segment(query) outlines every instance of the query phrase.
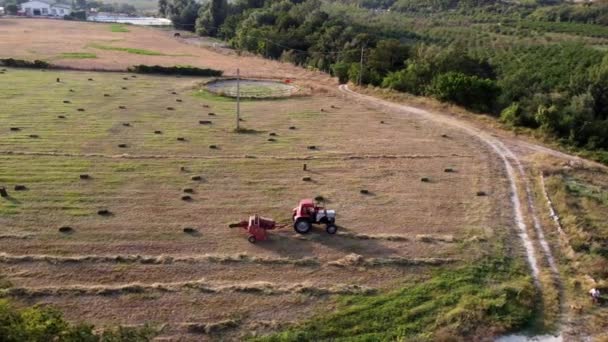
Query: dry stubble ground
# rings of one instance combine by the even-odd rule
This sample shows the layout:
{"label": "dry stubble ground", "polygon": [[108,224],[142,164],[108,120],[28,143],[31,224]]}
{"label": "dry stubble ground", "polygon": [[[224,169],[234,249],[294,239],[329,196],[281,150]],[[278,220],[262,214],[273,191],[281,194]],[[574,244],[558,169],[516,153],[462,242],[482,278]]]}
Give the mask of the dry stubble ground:
{"label": "dry stubble ground", "polygon": [[[56,305],[72,320],[86,320],[99,325],[116,324],[168,323],[162,336],[199,339],[201,335],[189,334],[183,323],[236,320],[239,326],[225,333],[229,336],[271,329],[262,322],[294,322],[332,305],[331,297],[318,291],[359,291],[351,287],[336,287],[341,284],[387,290],[418,279],[434,266],[403,265],[421,258],[453,258],[467,260],[477,257],[490,241],[465,242],[474,235],[491,241],[494,232],[509,226],[506,187],[500,164],[479,142],[461,133],[412,117],[380,113],[331,94],[270,101],[250,101],[242,103],[244,126],[255,131],[251,134],[234,134],[234,101],[199,92],[200,79],[147,76],[116,73],[29,71],[9,69],[0,79],[0,184],[8,186],[13,198],[0,201],[1,271],[15,287],[25,291],[14,296],[24,304],[45,303]],[[286,222],[299,198],[323,195],[337,212],[342,235],[329,236],[319,229],[302,239],[289,228],[272,232],[271,240],[253,245],[247,242],[245,232],[226,228],[227,223],[258,213]],[[111,259],[136,255],[181,258],[172,262],[127,261]],[[239,64],[239,58],[215,56],[214,63]],[[194,188],[193,201],[181,201],[182,188]],[[75,228],[73,234],[60,234],[56,229],[65,225]],[[196,227],[198,234],[183,234],[183,227]],[[97,216],[98,209],[110,209],[111,217]],[[136,290],[115,288],[134,283],[142,285]],[[29,190],[17,193],[11,188],[21,183]],[[30,255],[34,260],[15,260],[16,255]],[[50,30],[74,23],[54,22]],[[488,192],[487,198],[474,196],[479,189]],[[106,33],[107,25],[92,25],[96,29]],[[91,180],[79,180],[82,173],[90,174]],[[212,120],[212,125],[200,125],[198,120]],[[275,142],[268,141],[270,131],[276,133]],[[363,256],[367,262],[351,258],[353,254]],[[66,262],[60,258],[70,256],[79,259]],[[85,257],[107,256],[110,261]],[[370,195],[359,194],[360,189],[369,189]],[[202,181],[192,181],[194,175],[202,175]],[[117,291],[100,295],[100,289]],[[144,45],[136,47],[152,49],[161,47]],[[445,173],[444,168],[452,168],[457,172]],[[310,171],[301,171],[305,162]]]}

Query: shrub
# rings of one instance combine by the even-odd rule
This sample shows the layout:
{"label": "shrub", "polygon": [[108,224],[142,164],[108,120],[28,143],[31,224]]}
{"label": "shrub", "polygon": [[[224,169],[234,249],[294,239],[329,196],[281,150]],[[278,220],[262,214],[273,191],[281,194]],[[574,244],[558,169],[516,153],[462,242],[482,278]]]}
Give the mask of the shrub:
{"label": "shrub", "polygon": [[490,111],[493,107],[499,93],[499,89],[495,82],[489,79],[483,79],[476,76],[468,76],[462,73],[456,72],[450,72],[441,74],[434,78],[428,90],[430,94],[440,100],[455,103],[477,111]]}
{"label": "shrub", "polygon": [[412,62],[405,69],[395,72],[389,73],[382,82],[382,87],[390,88],[398,91],[407,92],[417,95],[423,94],[427,85],[430,81],[432,77],[432,71],[429,64]]}
{"label": "shrub", "polygon": [[224,72],[218,70],[203,68],[199,68],[191,66],[178,66],[168,67],[156,65],[152,66],[145,65],[136,65],[128,68],[128,71],[137,73],[150,74],[160,74],[177,75],[194,76],[213,77],[217,77],[221,76]]}
{"label": "shrub", "polygon": [[86,21],[87,16],[85,11],[74,11],[69,14],[64,16],[64,20],[69,20]]}
{"label": "shrub", "polygon": [[3,342],[38,341],[81,341],[85,342],[114,341],[142,341],[149,341],[157,334],[157,330],[148,326],[140,327],[112,327],[105,329],[103,333],[95,333],[93,325],[85,324],[72,325],[67,322],[59,311],[53,308],[36,306],[19,310],[13,306],[5,299],[0,299],[0,338]]}
{"label": "shrub", "polygon": [[346,84],[348,81],[349,76],[348,74],[349,68],[349,64],[341,62],[332,65],[332,69],[335,76],[338,77],[340,85],[341,84]]}
{"label": "shrub", "polygon": [[39,60],[30,61],[19,59],[8,58],[6,59],[0,59],[0,65],[7,66],[7,67],[26,68],[49,69],[52,65],[47,62]]}

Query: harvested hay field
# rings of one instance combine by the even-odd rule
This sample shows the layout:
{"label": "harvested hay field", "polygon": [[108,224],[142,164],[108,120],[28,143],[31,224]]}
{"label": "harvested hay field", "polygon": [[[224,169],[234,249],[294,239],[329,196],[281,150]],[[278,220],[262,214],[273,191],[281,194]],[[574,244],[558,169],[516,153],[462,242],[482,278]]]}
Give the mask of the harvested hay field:
{"label": "harvested hay field", "polygon": [[[165,66],[188,65],[203,68],[210,68],[224,71],[226,76],[235,74],[236,69],[240,67],[242,76],[256,78],[291,78],[304,79],[313,78],[320,81],[336,84],[327,75],[310,71],[288,64],[252,56],[239,56],[232,50],[221,48],[202,47],[196,44],[184,44],[193,39],[173,38],[173,32],[149,27],[128,26],[128,32],[112,30],[114,24],[41,19],[11,19],[0,19],[0,58],[13,58],[30,60],[41,59],[53,64],[70,68],[104,70],[125,70],[129,67],[140,64]],[[53,43],[48,43],[51,36]]]}
{"label": "harvested hay field", "polygon": [[[468,135],[417,118],[373,111],[333,94],[241,102],[243,131],[235,133],[235,101],[200,90],[206,78],[168,77],[73,71],[40,71],[9,68],[0,78],[0,186],[5,186],[10,196],[0,199],[1,240],[0,272],[11,285],[1,293],[24,305],[44,302],[60,308],[71,321],[85,320],[98,325],[166,324],[160,336],[178,340],[209,338],[237,339],[272,330],[333,306],[335,298],[347,294],[365,296],[426,278],[437,267],[457,265],[481,257],[496,233],[507,231],[510,223],[505,205],[508,195],[500,162]],[[288,224],[298,199],[322,196],[338,214],[339,234],[329,235],[320,228],[305,236],[297,235],[290,226],[272,232],[269,241],[250,244],[241,228],[227,229],[227,224],[258,213]],[[26,191],[13,191],[15,185],[25,185]],[[191,201],[181,200],[186,188]],[[69,233],[59,232],[60,227],[71,227]],[[488,196],[475,196],[482,189]]]}

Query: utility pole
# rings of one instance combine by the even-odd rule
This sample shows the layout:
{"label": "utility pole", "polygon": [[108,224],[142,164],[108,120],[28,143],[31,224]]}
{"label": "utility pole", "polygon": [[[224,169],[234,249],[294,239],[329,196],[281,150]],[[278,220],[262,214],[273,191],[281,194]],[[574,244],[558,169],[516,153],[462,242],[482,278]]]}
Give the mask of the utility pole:
{"label": "utility pole", "polygon": [[240,70],[241,69],[237,68],[237,95],[236,114],[236,128],[237,132],[239,131],[240,127]]}
{"label": "utility pole", "polygon": [[363,56],[364,48],[362,44],[361,48],[360,65],[359,81],[358,83],[360,87],[362,83],[363,67]]}

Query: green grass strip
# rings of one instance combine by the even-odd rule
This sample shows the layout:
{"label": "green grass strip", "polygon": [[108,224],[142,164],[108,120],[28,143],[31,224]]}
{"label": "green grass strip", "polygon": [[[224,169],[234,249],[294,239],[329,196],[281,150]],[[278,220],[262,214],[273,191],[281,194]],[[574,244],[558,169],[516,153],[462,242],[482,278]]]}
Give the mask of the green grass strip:
{"label": "green grass strip", "polygon": [[283,332],[258,338],[255,341],[424,341],[444,340],[450,336],[467,337],[484,339],[492,335],[530,326],[534,316],[537,293],[532,281],[521,264],[509,259],[489,259],[454,270],[444,269],[438,271],[429,279],[389,293],[367,296],[345,296],[340,299],[336,310],[329,313],[322,313],[300,325]]}
{"label": "green grass strip", "polygon": [[93,53],[81,52],[66,52],[61,54],[59,57],[61,59],[92,59],[97,58],[97,55]]}
{"label": "green grass strip", "polygon": [[105,45],[97,44],[89,44],[90,47],[102,50],[115,51],[127,52],[128,53],[140,55],[161,56],[167,56],[167,55],[160,52],[142,49],[129,48],[121,47],[117,47]]}
{"label": "green grass strip", "polygon": [[129,28],[128,30],[125,24],[111,24],[110,27],[111,32],[115,32],[120,33],[130,32]]}

